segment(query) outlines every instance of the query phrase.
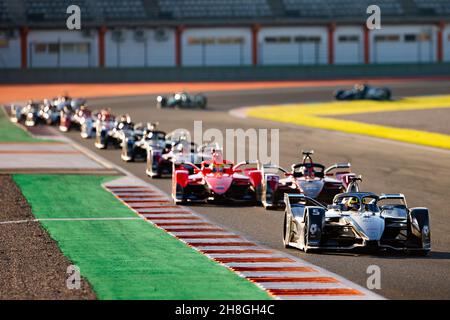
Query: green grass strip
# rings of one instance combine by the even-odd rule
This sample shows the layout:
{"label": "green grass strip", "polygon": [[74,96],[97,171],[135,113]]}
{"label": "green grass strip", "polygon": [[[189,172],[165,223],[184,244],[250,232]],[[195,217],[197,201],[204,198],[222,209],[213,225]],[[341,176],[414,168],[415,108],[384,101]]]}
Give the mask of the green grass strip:
{"label": "green grass strip", "polygon": [[[269,295],[255,285],[185,245],[165,232],[142,220],[117,220],[97,221],[42,221],[42,225],[58,243],[63,253],[80,268],[82,275],[88,279],[99,299],[269,299]],[[101,184],[114,177],[62,175],[14,175],[14,179],[31,205],[33,212],[38,218],[83,217],[114,217],[135,216],[135,214],[102,188]]]}
{"label": "green grass strip", "polygon": [[4,108],[0,106],[0,121],[0,142],[41,142],[44,140],[34,138],[26,131],[21,128],[10,121],[3,109]]}
{"label": "green grass strip", "polygon": [[32,206],[33,214],[38,218],[62,218],[127,217],[134,217],[137,215],[124,205],[109,192],[102,188],[101,184],[114,179],[113,177],[101,176],[77,175],[15,175],[14,179]]}

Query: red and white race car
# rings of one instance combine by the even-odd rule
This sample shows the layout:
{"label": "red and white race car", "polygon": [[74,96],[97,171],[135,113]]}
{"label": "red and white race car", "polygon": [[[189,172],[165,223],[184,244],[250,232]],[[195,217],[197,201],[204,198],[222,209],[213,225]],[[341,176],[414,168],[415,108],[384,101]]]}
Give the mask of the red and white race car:
{"label": "red and white race car", "polygon": [[203,202],[226,202],[257,203],[260,197],[262,176],[260,171],[256,162],[242,162],[235,165],[229,161],[223,160],[221,151],[217,150],[213,150],[212,160],[207,160],[202,162],[199,169],[195,164],[186,162],[180,163],[174,163],[174,168],[172,178],[172,197],[176,203]]}
{"label": "red and white race car", "polygon": [[297,164],[293,164],[290,172],[276,165],[265,165],[261,167],[262,173],[262,187],[261,202],[266,209],[275,209],[284,207],[284,194],[303,194],[324,204],[331,204],[335,195],[344,192],[349,184],[356,175],[350,171],[351,166],[350,163],[337,163],[327,168],[321,164],[313,162],[311,155],[315,152],[311,151],[303,151],[303,161]]}

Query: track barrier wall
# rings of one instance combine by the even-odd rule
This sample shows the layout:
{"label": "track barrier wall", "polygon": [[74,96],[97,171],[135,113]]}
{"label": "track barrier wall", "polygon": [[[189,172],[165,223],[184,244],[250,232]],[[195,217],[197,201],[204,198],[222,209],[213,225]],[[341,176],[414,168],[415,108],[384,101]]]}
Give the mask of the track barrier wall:
{"label": "track barrier wall", "polygon": [[22,69],[0,69],[0,83],[98,83],[149,82],[211,81],[255,81],[333,79],[345,79],[387,77],[397,77],[446,76],[450,75],[450,63],[433,63],[431,64],[392,64],[350,65],[280,66],[270,66],[212,67],[163,67],[141,68],[44,68]]}

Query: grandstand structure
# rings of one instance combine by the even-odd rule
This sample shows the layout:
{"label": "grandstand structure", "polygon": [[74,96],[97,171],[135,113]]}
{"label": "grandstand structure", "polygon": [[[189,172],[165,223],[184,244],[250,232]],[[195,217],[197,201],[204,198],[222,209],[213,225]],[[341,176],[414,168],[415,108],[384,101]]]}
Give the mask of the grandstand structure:
{"label": "grandstand structure", "polygon": [[[345,64],[394,63],[426,63],[450,61],[450,0],[211,0],[0,0],[0,68],[79,67],[134,67],[237,66]],[[382,30],[368,30],[365,24],[368,15],[365,10],[373,3],[381,8]],[[67,7],[74,4],[81,8],[82,30],[70,30],[66,29]]]}

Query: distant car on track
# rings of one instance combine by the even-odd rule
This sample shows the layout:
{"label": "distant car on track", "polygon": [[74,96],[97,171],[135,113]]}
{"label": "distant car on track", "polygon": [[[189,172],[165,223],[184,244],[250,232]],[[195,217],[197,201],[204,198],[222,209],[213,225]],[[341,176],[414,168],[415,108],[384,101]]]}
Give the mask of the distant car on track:
{"label": "distant car on track", "polygon": [[[181,139],[177,141],[171,140],[171,138],[168,134],[166,137],[167,143],[166,147],[169,151],[163,154],[157,159],[157,163],[155,163],[155,157],[148,157],[147,165],[147,169],[146,171],[149,176],[155,176],[156,170],[162,171],[167,175],[172,174],[173,164],[176,166],[187,163],[193,163],[195,166],[200,167],[203,161],[212,159],[213,150],[217,148],[216,144],[209,144],[207,143],[199,147],[193,142],[191,142],[187,139]],[[194,167],[185,165],[184,168],[189,171],[189,175],[194,173]]]}
{"label": "distant car on track", "polygon": [[200,94],[192,95],[188,93],[184,92],[180,92],[172,95],[168,97],[164,96],[157,96],[157,108],[178,108],[195,109],[193,108],[201,109],[205,109],[207,106],[207,99],[205,95]]}
{"label": "distant car on track", "polygon": [[145,161],[148,159],[148,154],[150,151],[150,156],[154,157],[166,152],[166,133],[163,131],[157,130],[157,123],[149,123],[145,126],[137,126],[134,131],[124,137],[121,156],[122,160],[130,162],[131,161],[136,161],[140,160]]}
{"label": "distant car on track", "polygon": [[45,124],[50,125],[55,125],[60,123],[60,111],[56,105],[55,105],[51,99],[44,99],[39,112],[39,116],[43,121]]}
{"label": "distant car on track", "polygon": [[283,232],[283,240],[285,247],[294,247],[304,251],[337,250],[350,250],[359,248],[372,249],[388,249],[405,251],[421,255],[425,255],[431,250],[430,223],[428,208],[408,208],[403,194],[383,194],[379,195],[369,192],[349,192],[336,195],[331,205],[326,206],[303,194],[285,194],[284,199],[286,205]]}
{"label": "distant car on track", "polygon": [[39,112],[40,110],[40,104],[36,102],[30,100],[24,107],[17,105],[12,105],[10,111],[11,122],[22,123],[26,126],[30,126],[28,127],[34,126],[40,122]]}
{"label": "distant car on track", "polygon": [[98,118],[99,120],[100,114],[100,113],[96,111],[92,111],[88,110],[85,112],[79,113],[77,116],[77,122],[79,123],[80,127],[80,134],[82,138],[86,139],[94,137],[96,133],[96,122]]}
{"label": "distant car on track", "polygon": [[311,156],[315,151],[302,151],[303,157],[303,161],[297,164],[293,164],[290,172],[276,165],[265,165],[261,166],[262,174],[262,192],[261,199],[263,206],[267,209],[275,209],[284,207],[284,193],[302,193],[309,197],[313,198],[322,203],[331,203],[335,195],[345,191],[351,179],[355,174],[350,172],[351,167],[350,163],[337,163],[327,168],[321,164],[313,162]]}
{"label": "distant car on track", "polygon": [[373,87],[366,84],[356,84],[353,89],[347,90],[340,89],[335,92],[334,95],[337,100],[390,100],[392,95],[391,90],[385,87]]}
{"label": "distant car on track", "polygon": [[109,145],[113,145],[116,149],[120,147],[117,143],[116,139],[112,137],[112,131],[117,125],[114,115],[111,114],[109,110],[102,110],[99,115],[95,125],[96,127],[95,143],[95,147],[99,149],[107,149]]}
{"label": "distant car on track", "polygon": [[73,100],[71,106],[64,106],[60,113],[60,123],[59,127],[60,131],[65,132],[72,130],[72,129],[81,130],[82,123],[83,123],[88,119],[92,117],[92,113],[90,109],[86,106],[84,102],[80,105]]}

